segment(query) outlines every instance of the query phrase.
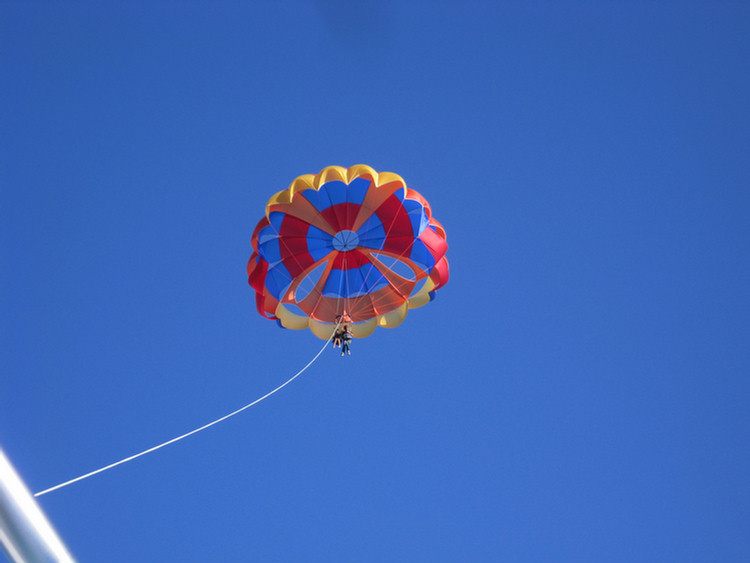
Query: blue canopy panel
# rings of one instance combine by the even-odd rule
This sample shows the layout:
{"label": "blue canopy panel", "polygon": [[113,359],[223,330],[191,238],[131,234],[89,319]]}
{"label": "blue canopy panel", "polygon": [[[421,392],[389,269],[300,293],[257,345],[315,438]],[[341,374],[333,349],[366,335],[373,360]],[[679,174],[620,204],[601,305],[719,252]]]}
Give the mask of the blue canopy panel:
{"label": "blue canopy panel", "polygon": [[388,285],[388,282],[376,267],[369,263],[357,268],[352,268],[345,270],[335,268],[331,270],[323,288],[323,296],[337,298],[351,298],[366,295]]}
{"label": "blue canopy panel", "polygon": [[280,262],[269,267],[265,281],[265,286],[269,292],[277,301],[281,301],[286,291],[287,291],[293,280],[283,263]]}
{"label": "blue canopy panel", "polygon": [[360,228],[357,232],[360,246],[361,246],[373,249],[381,249],[386,239],[386,232],[380,219],[376,214],[372,214]]}
{"label": "blue canopy panel", "polygon": [[403,203],[405,209],[410,219],[415,237],[419,236],[426,227],[428,226],[429,222],[424,206],[420,202],[406,198]]}
{"label": "blue canopy panel", "polygon": [[308,230],[306,237],[308,252],[316,262],[326,256],[334,250],[332,241],[333,237],[329,234],[311,225]]}
{"label": "blue canopy panel", "polygon": [[273,211],[269,214],[268,218],[270,225],[277,234],[281,232],[281,224],[286,216],[286,213],[278,211]]}
{"label": "blue canopy panel", "polygon": [[258,254],[272,266],[281,261],[281,252],[278,234],[274,231],[272,227],[268,226],[261,230],[258,236]]}
{"label": "blue canopy panel", "polygon": [[269,216],[269,225],[260,230],[257,237],[258,251],[261,256],[271,265],[275,264],[281,261],[281,252],[279,238],[282,223],[287,214],[281,212],[271,212]]}
{"label": "blue canopy panel", "polygon": [[348,185],[341,181],[330,181],[325,183],[320,186],[319,190],[309,189],[300,192],[302,196],[308,200],[319,212],[324,210],[333,205],[344,203],[353,203],[361,205],[370,186],[370,181],[362,178],[356,178]]}
{"label": "blue canopy panel", "polygon": [[424,270],[424,272],[429,274],[435,266],[435,260],[432,254],[423,242],[419,239],[415,239],[412,245],[409,258]]}

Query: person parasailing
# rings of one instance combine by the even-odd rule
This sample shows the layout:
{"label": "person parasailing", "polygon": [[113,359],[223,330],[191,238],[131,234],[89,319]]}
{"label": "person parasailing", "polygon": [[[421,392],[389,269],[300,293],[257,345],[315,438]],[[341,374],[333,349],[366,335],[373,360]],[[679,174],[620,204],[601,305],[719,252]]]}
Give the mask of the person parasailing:
{"label": "person parasailing", "polygon": [[[342,341],[346,325],[344,324],[344,328],[339,328],[343,323],[350,323],[352,322],[351,318],[345,310],[342,314],[336,316],[335,320],[337,324],[337,328],[334,334],[333,339],[333,348],[338,348],[342,347]],[[344,354],[343,349],[342,351],[342,357]],[[348,351],[348,345],[347,348]]]}
{"label": "person parasailing", "polygon": [[342,349],[341,356],[347,355],[351,355],[350,346],[352,338],[352,334],[350,329],[348,325],[344,325],[340,336],[342,344]]}

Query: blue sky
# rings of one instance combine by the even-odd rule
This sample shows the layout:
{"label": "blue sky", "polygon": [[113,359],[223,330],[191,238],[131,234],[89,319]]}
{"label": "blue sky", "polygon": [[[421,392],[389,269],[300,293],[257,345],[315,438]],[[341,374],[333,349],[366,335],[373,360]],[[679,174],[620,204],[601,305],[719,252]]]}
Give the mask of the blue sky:
{"label": "blue sky", "polygon": [[750,6],[741,2],[140,2],[6,2],[0,6],[1,234],[2,377],[0,443],[33,491],[41,490],[170,439],[247,404],[285,381],[313,357],[322,343],[307,332],[284,331],[257,315],[245,272],[252,231],[270,196],[301,174],[360,163],[397,173],[425,196],[448,233],[451,279],[432,304],[411,313],[403,326],[355,342],[350,359],[327,353],[297,381],[257,406],[188,440],[40,498],[41,504],[79,561],[286,561],[741,562],[750,559],[750,452],[748,445],[750,386]]}

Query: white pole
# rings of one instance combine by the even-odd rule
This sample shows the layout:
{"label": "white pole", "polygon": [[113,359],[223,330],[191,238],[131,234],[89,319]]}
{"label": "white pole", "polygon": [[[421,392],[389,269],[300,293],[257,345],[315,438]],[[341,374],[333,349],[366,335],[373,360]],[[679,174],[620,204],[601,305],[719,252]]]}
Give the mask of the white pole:
{"label": "white pole", "polygon": [[74,563],[74,560],[46,517],[42,510],[2,450],[0,448],[0,543],[12,563]]}

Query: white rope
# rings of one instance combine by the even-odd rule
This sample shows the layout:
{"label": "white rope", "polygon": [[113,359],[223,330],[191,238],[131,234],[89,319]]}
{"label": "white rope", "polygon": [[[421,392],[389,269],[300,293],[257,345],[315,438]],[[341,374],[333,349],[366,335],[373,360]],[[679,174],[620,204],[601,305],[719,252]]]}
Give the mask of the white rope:
{"label": "white rope", "polygon": [[314,358],[293,376],[285,382],[265,395],[246,405],[222,417],[189,432],[158,445],[91,472],[39,492],[35,493],[35,498],[64,487],[125,463],[169,445],[197,433],[232,417],[264,400],[292,382],[314,363],[326,348],[338,328],[338,323],[332,334]]}

